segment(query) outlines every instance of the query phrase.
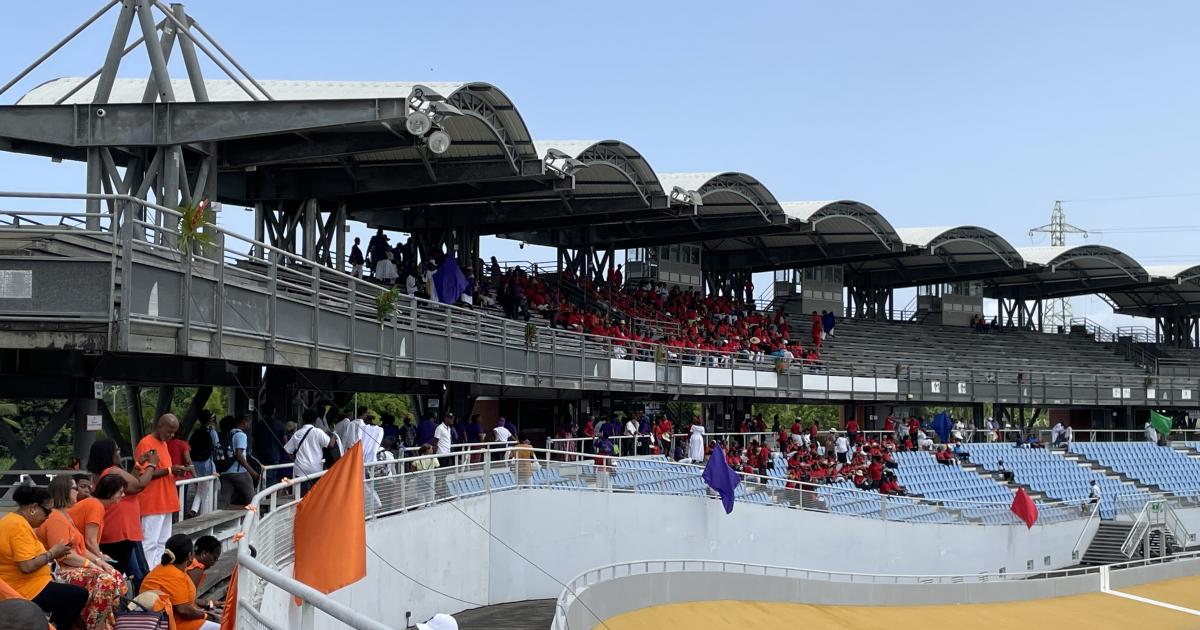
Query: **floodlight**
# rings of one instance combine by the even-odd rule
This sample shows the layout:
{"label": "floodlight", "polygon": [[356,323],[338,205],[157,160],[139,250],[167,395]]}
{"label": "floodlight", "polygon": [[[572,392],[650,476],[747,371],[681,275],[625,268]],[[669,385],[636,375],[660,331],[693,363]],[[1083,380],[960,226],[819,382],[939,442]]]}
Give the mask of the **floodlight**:
{"label": "floodlight", "polygon": [[433,123],[430,117],[425,113],[418,111],[413,111],[408,114],[405,121],[405,129],[411,135],[419,137],[423,136],[433,128]]}
{"label": "floodlight", "polygon": [[702,198],[698,191],[688,190],[678,186],[674,186],[670,194],[670,198],[672,202],[697,206],[703,206]]}
{"label": "floodlight", "polygon": [[583,168],[587,166],[587,164],[573,157],[560,150],[552,148],[547,150],[544,160],[545,167],[550,171],[562,177],[570,177]]}
{"label": "floodlight", "polygon": [[443,130],[437,130],[430,134],[427,139],[427,145],[430,151],[435,154],[440,155],[446,152],[450,147],[452,143],[450,135]]}

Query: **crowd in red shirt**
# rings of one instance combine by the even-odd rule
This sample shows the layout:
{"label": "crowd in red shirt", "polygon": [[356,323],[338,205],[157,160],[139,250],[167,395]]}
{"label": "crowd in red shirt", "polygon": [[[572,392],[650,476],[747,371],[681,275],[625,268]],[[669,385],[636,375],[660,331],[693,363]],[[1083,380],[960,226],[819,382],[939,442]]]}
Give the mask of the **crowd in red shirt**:
{"label": "crowd in red shirt", "polygon": [[704,358],[721,365],[731,355],[744,360],[786,359],[816,364],[820,358],[816,346],[806,348],[793,338],[784,311],[771,313],[754,310],[740,299],[722,296],[704,296],[696,290],[663,287],[648,283],[636,287],[611,283],[596,285],[586,278],[578,281],[567,271],[561,279],[578,287],[589,298],[586,307],[572,304],[552,290],[548,292],[541,280],[510,272],[501,283],[516,283],[524,292],[531,312],[539,312],[556,327],[615,340],[616,353],[622,358],[634,352],[651,355],[658,345],[673,357],[687,355],[700,363]]}

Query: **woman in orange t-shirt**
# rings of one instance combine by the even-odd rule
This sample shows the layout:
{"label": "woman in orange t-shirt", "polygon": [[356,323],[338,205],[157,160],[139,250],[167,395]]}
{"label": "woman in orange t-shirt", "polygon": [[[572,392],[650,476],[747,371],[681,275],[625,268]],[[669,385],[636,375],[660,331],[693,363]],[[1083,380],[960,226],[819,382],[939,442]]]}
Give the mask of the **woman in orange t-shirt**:
{"label": "woman in orange t-shirt", "polygon": [[71,547],[59,542],[48,550],[37,538],[34,528],[42,525],[54,510],[49,492],[44,487],[20,486],[14,490],[12,499],[18,505],[16,510],[0,518],[0,578],[24,598],[28,599],[50,614],[54,626],[67,630],[74,626],[88,599],[87,590],[76,586],[56,583],[52,579],[50,564],[71,553]]}
{"label": "woman in orange t-shirt", "polygon": [[113,475],[121,477],[125,482],[124,497],[106,508],[104,522],[100,532],[99,545],[104,555],[114,560],[113,565],[126,575],[143,576],[149,570],[142,551],[141,510],[136,496],[150,480],[157,463],[157,458],[153,455],[138,463],[140,467],[139,476],[132,475],[121,467],[121,452],[116,443],[109,439],[99,439],[92,446],[87,463],[87,470],[92,473],[96,484],[106,476]]}
{"label": "woman in orange t-shirt", "polygon": [[[106,510],[123,500],[126,484],[125,479],[117,475],[109,475],[100,479],[93,488],[91,495],[78,501],[72,506],[68,508],[67,512],[75,526],[83,536],[85,549],[89,552],[104,559],[111,565],[113,561],[101,550],[100,545],[105,520]],[[77,478],[77,492],[79,483]]]}
{"label": "woman in orange t-shirt", "polygon": [[85,588],[89,594],[88,602],[81,614],[78,625],[89,630],[96,630],[110,627],[115,620],[113,614],[121,596],[128,590],[124,577],[111,566],[103,556],[93,553],[86,548],[83,535],[74,524],[68,511],[77,501],[77,491],[74,479],[69,475],[58,475],[50,483],[50,491],[55,508],[36,531],[43,545],[66,544],[70,546],[71,552],[59,559],[55,578],[59,582]]}
{"label": "woman in orange t-shirt", "polygon": [[219,630],[220,625],[209,619],[209,615],[196,604],[197,587],[185,570],[194,558],[194,550],[192,540],[185,534],[176,534],[168,539],[161,563],[144,578],[141,585],[141,593],[153,590],[160,593],[160,599],[170,618],[172,630]]}

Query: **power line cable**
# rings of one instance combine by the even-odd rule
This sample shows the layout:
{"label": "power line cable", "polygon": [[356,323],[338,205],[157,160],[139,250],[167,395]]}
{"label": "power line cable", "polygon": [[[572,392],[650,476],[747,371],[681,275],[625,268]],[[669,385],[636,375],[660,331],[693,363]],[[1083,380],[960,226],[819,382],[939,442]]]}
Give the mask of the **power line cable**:
{"label": "power line cable", "polygon": [[1058,200],[1061,203],[1086,203],[1108,201],[1125,201],[1192,197],[1200,197],[1200,193],[1179,193],[1175,194],[1148,195],[1130,196],[1099,197],[1089,198],[1067,199]]}

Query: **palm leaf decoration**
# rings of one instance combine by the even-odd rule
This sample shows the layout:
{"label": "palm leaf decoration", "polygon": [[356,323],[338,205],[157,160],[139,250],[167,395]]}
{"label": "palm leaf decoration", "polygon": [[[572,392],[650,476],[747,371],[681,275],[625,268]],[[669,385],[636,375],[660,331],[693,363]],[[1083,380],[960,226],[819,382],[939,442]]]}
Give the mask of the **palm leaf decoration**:
{"label": "palm leaf decoration", "polygon": [[198,244],[202,248],[210,246],[214,243],[213,234],[204,229],[206,225],[206,213],[210,205],[209,201],[206,197],[198,203],[190,206],[183,206],[177,209],[182,215],[179,222],[179,238],[177,246],[180,252],[191,257],[194,250],[194,244]]}
{"label": "palm leaf decoration", "polygon": [[376,297],[376,302],[377,316],[381,329],[382,329],[386,320],[392,316],[396,309],[396,300],[398,293],[398,289],[394,288],[389,290],[380,292]]}

